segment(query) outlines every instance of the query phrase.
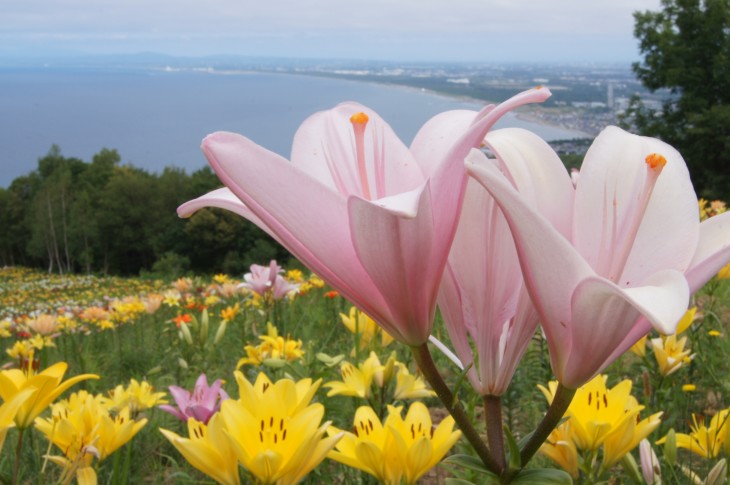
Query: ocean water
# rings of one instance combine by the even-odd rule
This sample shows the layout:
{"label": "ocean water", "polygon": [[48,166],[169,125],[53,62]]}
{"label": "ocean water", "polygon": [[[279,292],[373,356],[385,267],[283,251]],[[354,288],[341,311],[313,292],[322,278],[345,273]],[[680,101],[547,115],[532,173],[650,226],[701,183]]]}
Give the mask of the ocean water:
{"label": "ocean water", "polygon": [[[193,172],[207,164],[199,148],[201,140],[212,131],[225,130],[241,133],[270,150],[288,157],[296,128],[311,114],[349,100],[357,101],[375,110],[387,121],[406,144],[410,143],[420,126],[433,115],[449,109],[480,109],[483,105],[409,88],[293,74],[245,73],[226,74],[202,71],[121,71],[38,69],[34,70],[0,70],[0,187],[7,187],[12,180],[33,170],[52,145],[57,143],[63,155],[88,161],[103,148],[116,148],[124,162],[157,173],[167,166],[177,166]],[[548,140],[578,137],[579,133],[518,119],[512,115],[505,118],[497,127],[517,126],[532,130]]]}

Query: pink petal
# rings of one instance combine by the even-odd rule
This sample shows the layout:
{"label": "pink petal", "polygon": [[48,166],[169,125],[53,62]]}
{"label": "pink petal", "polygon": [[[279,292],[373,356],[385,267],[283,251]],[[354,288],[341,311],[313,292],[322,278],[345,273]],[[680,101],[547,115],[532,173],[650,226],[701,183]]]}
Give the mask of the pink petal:
{"label": "pink petal", "polygon": [[[468,129],[479,112],[467,110],[453,110],[438,114],[426,122],[417,133],[410,147],[411,152],[420,165],[426,176],[430,176],[437,169],[438,163],[446,157],[454,140],[458,140]],[[482,112],[490,112],[496,105],[489,105],[482,109]]]}
{"label": "pink petal", "polygon": [[398,327],[387,321],[378,321],[388,332],[399,336],[399,340],[411,345],[418,345],[426,341],[430,333],[434,311],[437,287],[447,254],[434,254],[433,240],[435,235],[431,210],[431,191],[427,185],[420,194],[416,218],[403,218],[401,214],[381,207],[376,203],[353,197],[349,198],[350,222],[352,240],[360,260],[376,287],[380,290]]}
{"label": "pink petal", "polygon": [[208,207],[212,207],[224,209],[235,213],[247,219],[256,225],[281,244],[277,239],[275,234],[252,212],[226,187],[209,192],[209,193],[202,196],[182,204],[177,210],[179,216],[184,218],[189,217],[194,213],[201,209]]}
{"label": "pink petal", "polygon": [[182,421],[187,421],[188,417],[179,410],[176,408],[170,405],[161,405],[157,407],[161,410],[162,410],[171,414],[177,418]]}
{"label": "pink petal", "polygon": [[211,165],[221,180],[291,253],[327,282],[338,288],[344,296],[359,304],[364,311],[372,314],[384,304],[377,290],[369,282],[369,278],[360,266],[349,234],[347,208],[343,197],[316,179],[301,171],[292,163],[237,134],[220,132],[208,136],[203,142],[203,149]]}
{"label": "pink petal", "polygon": [[586,278],[576,287],[573,297],[573,319],[569,327],[573,337],[569,358],[563,364],[561,368],[554,368],[557,377],[566,386],[575,388],[586,382],[603,369],[609,358],[635,326],[641,315],[645,315],[652,324],[663,333],[673,333],[677,323],[685,312],[689,301],[689,289],[683,274],[673,270],[665,270],[655,275],[647,281],[645,286],[623,289],[603,278],[597,277]]}
{"label": "pink petal", "polygon": [[725,213],[709,218],[701,223],[699,229],[700,236],[698,245],[686,275],[692,294],[703,286],[724,266],[730,262],[730,211]]}
{"label": "pink petal", "polygon": [[[452,344],[461,363],[466,367],[474,362],[474,352],[469,341],[469,332],[475,332],[474,325],[474,316],[466,302],[462,300],[462,291],[450,266],[447,265],[444,271],[439,289],[438,302],[439,309],[443,317]],[[474,388],[479,394],[484,394],[486,391],[477,373],[476,367],[472,365],[467,372],[467,377]]]}
{"label": "pink petal", "polygon": [[570,240],[572,229],[574,190],[571,179],[563,163],[550,146],[538,136],[529,131],[517,128],[509,128],[490,132],[486,138],[486,144],[494,151],[501,163],[505,165],[507,176],[525,200],[547,218],[561,234]]}
{"label": "pink petal", "polygon": [[[356,194],[362,196],[357,168],[353,130],[349,117],[361,111],[369,117],[365,135],[366,161],[367,159],[370,187],[382,186],[382,192],[375,194],[376,199],[405,190],[411,190],[422,183],[424,176],[413,156],[385,121],[373,110],[354,102],[340,103],[333,109],[316,113],[305,120],[295,135],[292,152],[292,161],[305,171],[332,188],[338,190],[344,195]],[[323,145],[323,133],[327,133],[327,145]]]}
{"label": "pink petal", "polygon": [[549,340],[556,349],[551,348],[551,353],[563,354],[562,349],[569,349],[571,345],[571,337],[566,325],[572,320],[571,300],[573,289],[584,279],[594,274],[592,270],[566,239],[540,214],[526,203],[494,165],[481,163],[484,157],[478,156],[475,163],[471,155],[466,164],[469,174],[482,184],[492,195],[500,206],[510,226],[516,245],[525,282]]}
{"label": "pink petal", "polygon": [[171,385],[168,389],[175,402],[180,409],[184,409],[188,404],[191,398],[191,393],[187,390],[177,386]]}
{"label": "pink petal", "polygon": [[[687,270],[697,242],[698,214],[696,197],[683,159],[672,147],[655,139],[636,136],[614,127],[608,127],[598,136],[589,150],[582,166],[576,192],[573,242],[578,250],[598,273],[624,286],[632,286],[660,269],[672,268],[681,271]],[[624,235],[632,220],[643,215],[637,200],[647,177],[646,157],[653,153],[662,154],[668,161],[659,176],[632,245],[633,235]],[[617,258],[620,247],[630,243],[630,252],[621,275],[607,269]]]}

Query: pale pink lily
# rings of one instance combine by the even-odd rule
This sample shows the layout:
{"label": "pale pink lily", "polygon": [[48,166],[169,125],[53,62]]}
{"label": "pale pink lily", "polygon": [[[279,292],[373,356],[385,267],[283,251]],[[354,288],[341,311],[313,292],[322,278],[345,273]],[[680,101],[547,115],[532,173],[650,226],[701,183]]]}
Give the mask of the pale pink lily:
{"label": "pale pink lily", "polygon": [[183,205],[177,211],[183,217],[203,207],[212,206],[229,209],[251,220],[274,237],[303,263],[381,325],[392,336],[413,347],[425,343],[431,331],[438,287],[458,219],[466,183],[463,161],[471,148],[479,146],[487,132],[504,113],[522,104],[544,100],[550,93],[545,89],[534,89],[521,94],[496,107],[488,106],[474,118],[466,131],[455,138],[445,137],[438,130],[451,115],[445,112],[438,116],[439,123],[428,122],[419,132],[409,150],[377,114],[358,103],[343,103],[331,110],[314,114],[303,123],[294,139],[291,162],[239,135],[228,133],[216,133],[203,140],[203,150],[216,173],[228,189],[220,189]]}
{"label": "pale pink lily", "polygon": [[[492,196],[480,186],[476,180],[470,179],[467,186],[461,217],[441,284],[438,303],[452,343],[459,358],[465,366],[471,364],[467,376],[474,388],[482,395],[500,395],[504,393],[538,325],[538,316],[525,288],[514,242],[506,220]],[[525,137],[531,141],[534,151],[529,157],[519,154],[504,158],[504,170],[510,182],[528,203],[559,227],[572,200],[572,187],[570,179],[554,175],[548,184],[539,183],[535,178],[557,173],[563,168],[562,162],[547,144],[534,134],[521,129],[507,129],[488,133],[486,141],[497,143],[505,137]],[[562,195],[562,200],[555,198],[554,194]],[[561,227],[567,233],[568,227]]]}
{"label": "pale pink lily", "polygon": [[[503,211],[513,234],[526,285],[537,310],[548,341],[553,371],[564,387],[575,389],[589,380],[624,352],[653,326],[662,333],[671,334],[687,308],[690,292],[700,288],[720,268],[730,260],[730,215],[699,225],[697,201],[686,166],[680,154],[670,146],[655,139],[632,135],[611,126],[598,136],[586,156],[575,191],[573,202],[565,207],[562,227],[572,227],[568,233],[555,227],[515,190],[500,170],[501,160],[534,152],[534,141],[516,136],[488,143],[499,159],[495,163],[474,150],[467,162],[467,169],[495,198]],[[548,178],[535,178],[540,183],[549,184]]]}
{"label": "pale pink lily", "polygon": [[293,284],[287,281],[281,274],[284,270],[273,259],[268,266],[263,266],[254,264],[250,266],[250,273],[244,274],[244,282],[239,286],[247,288],[261,296],[271,295],[274,300],[282,299],[290,293],[295,291],[299,288],[299,284]]}
{"label": "pale pink lily", "polygon": [[201,373],[195,384],[192,392],[177,386],[169,386],[170,393],[174,399],[177,407],[169,405],[160,405],[159,408],[175,416],[182,421],[187,421],[190,417],[207,425],[209,420],[220,408],[221,402],[230,398],[222,388],[222,382],[219,378],[209,386],[206,375]]}

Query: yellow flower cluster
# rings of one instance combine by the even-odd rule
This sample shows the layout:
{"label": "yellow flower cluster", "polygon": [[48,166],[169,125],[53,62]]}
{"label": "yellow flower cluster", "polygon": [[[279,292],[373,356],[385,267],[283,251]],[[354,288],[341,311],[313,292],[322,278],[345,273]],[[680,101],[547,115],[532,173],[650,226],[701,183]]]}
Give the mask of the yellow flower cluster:
{"label": "yellow flower cluster", "polygon": [[243,348],[247,356],[240,359],[237,364],[236,370],[245,365],[259,365],[264,364],[279,365],[287,362],[291,362],[302,358],[304,354],[302,347],[303,344],[301,340],[294,340],[280,336],[275,326],[269,322],[267,324],[267,334],[259,337],[262,341],[258,346],[247,345]]}
{"label": "yellow flower cluster", "polygon": [[[639,414],[643,408],[631,394],[631,380],[624,380],[609,389],[606,385],[607,376],[599,375],[578,389],[565,415],[568,419],[555,429],[541,447],[540,451],[574,477],[579,476],[579,463],[593,463],[592,459],[579,459],[580,454],[594,457],[600,448],[603,452],[601,471],[607,470],[633,449],[655,429],[660,425],[661,411],[640,421]],[[547,387],[539,386],[548,401],[552,402],[558,383],[552,380]]]}
{"label": "yellow flower cluster", "polygon": [[726,203],[721,200],[715,200],[710,202],[705,199],[701,198],[698,201],[700,217],[700,220],[703,221],[709,218],[723,213],[727,211]]}
{"label": "yellow flower cluster", "polygon": [[[662,376],[668,376],[690,363],[694,357],[687,345],[687,337],[678,337],[690,327],[697,317],[697,308],[693,307],[687,311],[678,324],[676,333],[671,335],[660,335],[650,340],[649,344],[653,351],[659,371]],[[642,357],[646,355],[646,350],[648,337],[645,336],[632,346],[631,351]]]}
{"label": "yellow flower cluster", "polygon": [[129,407],[118,408],[110,407],[108,399],[101,395],[92,395],[85,391],[80,391],[52,406],[52,416],[48,418],[36,418],[35,427],[63,452],[64,456],[49,456],[49,460],[61,466],[64,470],[61,482],[70,481],[75,476],[79,483],[96,483],[96,473],[93,464],[94,458],[101,462],[134,437],[147,423],[147,419],[135,420]]}
{"label": "yellow flower cluster", "polygon": [[171,442],[190,464],[221,484],[240,485],[239,463],[253,476],[254,483],[286,485],[298,483],[316,466],[323,460],[343,434],[336,434],[324,437],[330,422],[322,422],[325,408],[319,403],[310,403],[321,382],[305,379],[295,382],[289,379],[282,379],[273,384],[263,372],[259,374],[254,384],[249,383],[238,370],[235,374],[239,389],[239,400],[230,399],[223,401],[220,411],[211,417],[207,425],[192,418],[188,420],[188,437],[182,437],[172,431],[160,429],[164,436]]}
{"label": "yellow flower cluster", "polygon": [[376,354],[371,351],[370,356],[356,367],[348,362],[342,362],[340,370],[343,381],[334,381],[326,383],[324,387],[329,388],[328,396],[341,395],[369,399],[373,394],[374,387],[381,390],[389,385],[395,374],[396,380],[394,399],[416,399],[435,396],[434,392],[428,389],[422,377],[410,374],[406,365],[396,360],[395,352],[391,354],[387,362],[383,365]]}
{"label": "yellow flower cluster", "polygon": [[107,408],[119,412],[126,407],[133,416],[141,412],[154,407],[160,404],[166,404],[165,392],[155,392],[154,387],[146,381],[139,382],[135,379],[131,379],[127,386],[119,385],[109,392],[109,396],[104,398],[104,403]]}

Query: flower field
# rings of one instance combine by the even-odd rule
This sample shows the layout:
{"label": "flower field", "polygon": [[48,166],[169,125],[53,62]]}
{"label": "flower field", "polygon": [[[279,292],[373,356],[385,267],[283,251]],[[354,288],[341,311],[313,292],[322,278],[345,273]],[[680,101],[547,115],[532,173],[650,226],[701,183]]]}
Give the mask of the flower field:
{"label": "flower field", "polygon": [[[5,441],[0,461],[0,477],[9,483],[208,483],[362,483],[442,483],[459,479],[481,484],[479,466],[469,466],[473,452],[418,371],[410,352],[315,276],[295,269],[284,272],[273,262],[237,279],[231,276],[191,277],[171,281],[51,275],[16,267],[0,269],[0,312],[4,365],[0,380],[0,427]],[[730,444],[728,418],[728,283],[715,277],[696,296],[676,335],[649,334],[603,373],[578,390],[564,420],[550,435],[531,466],[563,470],[582,483],[641,483],[659,471],[666,483],[723,483]],[[533,428],[556,393],[543,335],[537,331],[503,398],[503,419],[518,441]],[[435,352],[436,363],[481,434],[485,402],[463,382],[463,372],[444,355]],[[439,321],[433,334],[448,347],[452,345]]]}

